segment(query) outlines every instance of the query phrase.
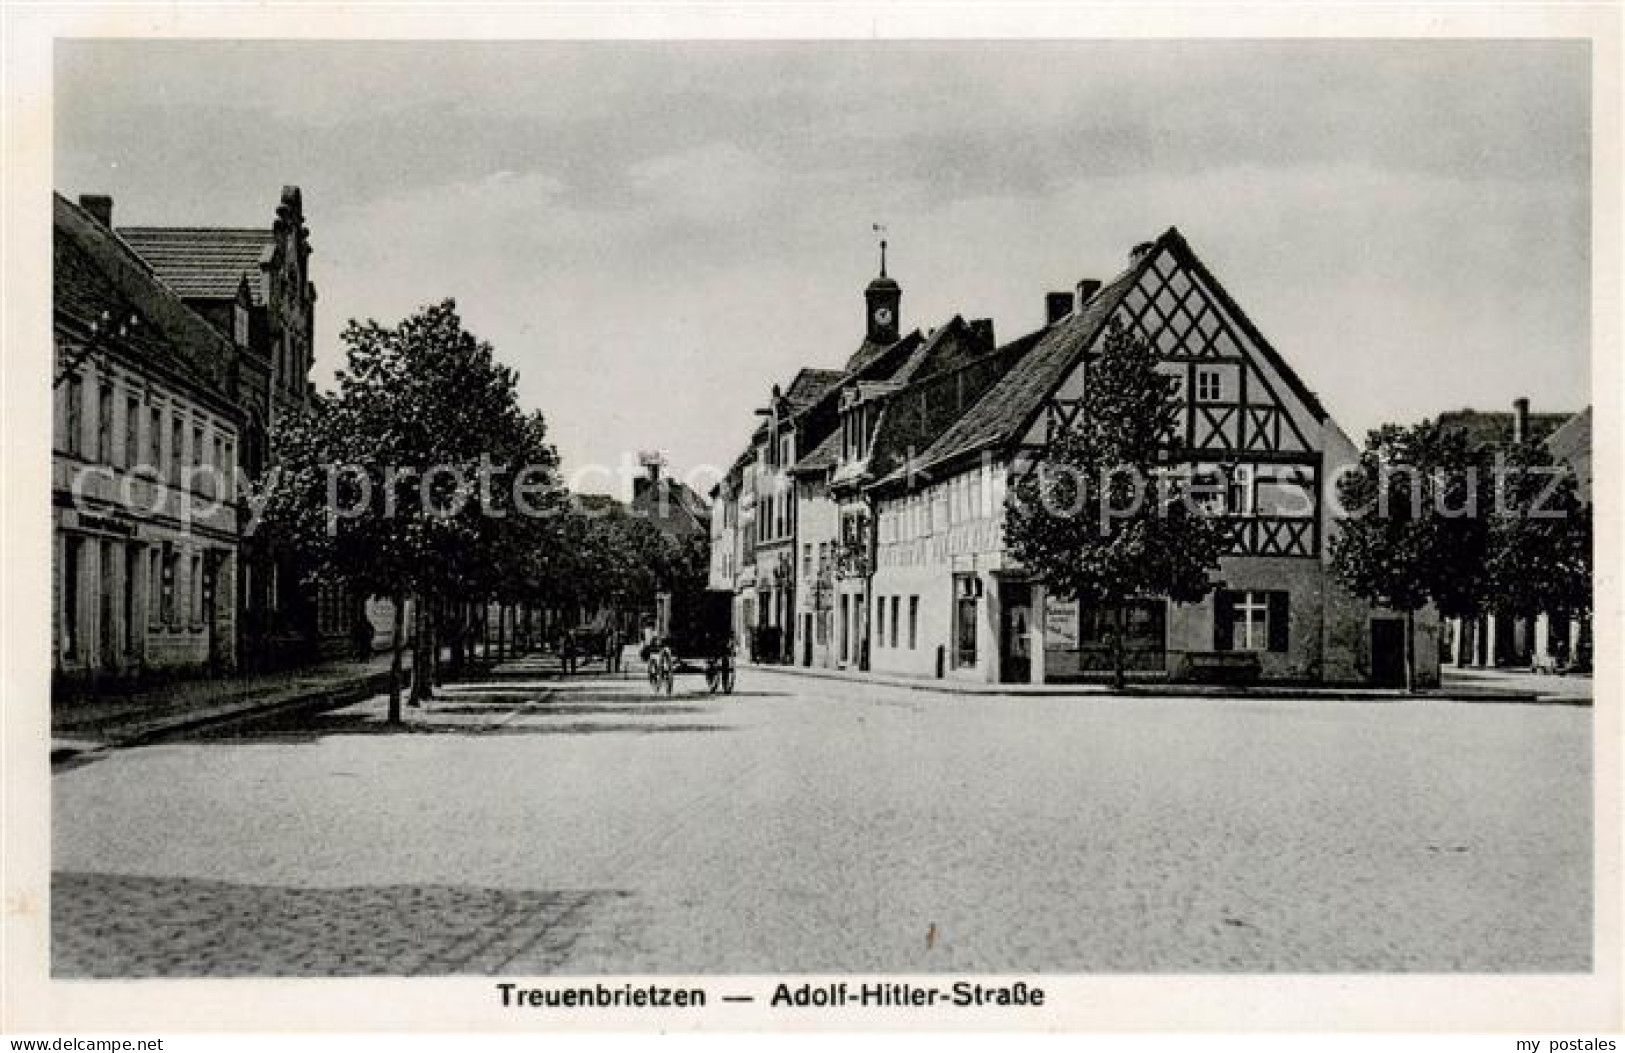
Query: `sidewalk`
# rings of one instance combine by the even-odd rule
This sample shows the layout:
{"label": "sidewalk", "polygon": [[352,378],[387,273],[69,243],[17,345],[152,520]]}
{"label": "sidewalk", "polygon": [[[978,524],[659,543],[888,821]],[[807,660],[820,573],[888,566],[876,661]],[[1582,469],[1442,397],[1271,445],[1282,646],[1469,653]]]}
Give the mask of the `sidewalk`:
{"label": "sidewalk", "polygon": [[[238,718],[249,714],[293,707],[339,705],[361,700],[388,690],[390,656],[384,653],[368,662],[338,661],[257,676],[214,679],[178,680],[147,691],[131,694],[52,701],[52,763],[90,752],[145,742],[169,734]],[[402,668],[410,669],[409,655]]]}
{"label": "sidewalk", "polygon": [[863,672],[784,665],[741,663],[742,668],[786,675],[828,679],[958,695],[1110,697],[1178,697],[1350,701],[1386,701],[1429,700],[1475,702],[1548,702],[1588,705],[1590,698],[1542,694],[1521,685],[1505,686],[1491,682],[1454,682],[1446,675],[1444,687],[1413,694],[1395,688],[1317,687],[1312,685],[1244,686],[1188,684],[1143,680],[1137,683],[1131,680],[1121,692],[1105,684],[1007,684],[919,678]]}

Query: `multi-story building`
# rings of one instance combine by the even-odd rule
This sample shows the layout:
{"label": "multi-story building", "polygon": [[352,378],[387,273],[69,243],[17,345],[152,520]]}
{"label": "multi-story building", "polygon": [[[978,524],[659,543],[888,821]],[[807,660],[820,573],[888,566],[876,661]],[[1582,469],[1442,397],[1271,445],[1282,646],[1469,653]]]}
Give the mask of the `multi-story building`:
{"label": "multi-story building", "polygon": [[[1004,496],[1012,480],[1041,462],[1050,434],[1074,421],[1090,362],[1115,321],[1159,350],[1162,370],[1177,378],[1180,471],[1217,483],[1205,510],[1223,520],[1229,540],[1214,593],[1201,603],[1179,604],[1157,596],[1139,597],[1128,612],[1129,663],[1143,675],[1179,678],[1218,652],[1252,651],[1263,678],[1281,681],[1400,683],[1404,667],[1404,618],[1352,598],[1330,572],[1328,543],[1336,529],[1329,489],[1337,467],[1357,459],[1357,451],[1317,399],[1174,229],[1134,250],[1127,269],[1109,282],[1081,281],[1075,293],[1049,293],[1043,328],[996,347],[990,323],[953,320],[925,337],[897,335],[897,283],[881,278],[866,293],[871,320],[864,345],[823,399],[800,412],[804,426],[821,408],[834,408],[837,426],[828,434],[803,426],[808,452],[792,474],[802,482],[799,521],[810,529],[790,542],[820,580],[819,545],[831,546],[828,643],[820,650],[816,633],[823,611],[814,591],[797,611],[814,629],[814,647],[797,655],[803,662],[855,666],[888,673],[1000,682],[1056,682],[1102,675],[1111,665],[1107,614],[1051,594],[1007,553],[1003,537]],[[1416,664],[1422,683],[1437,681],[1438,620],[1427,610],[1418,617]]]}
{"label": "multi-story building", "polygon": [[[299,187],[285,186],[269,227],[120,227],[117,234],[185,304],[226,336],[236,348],[236,398],[245,411],[242,465],[248,478],[259,479],[271,464],[270,437],[280,423],[308,409],[312,396],[316,291],[309,272],[311,246]],[[359,605],[338,584],[301,585],[306,569],[295,552],[279,551],[270,539],[258,532],[244,536],[238,586],[242,597],[241,644],[245,662],[252,666],[284,665],[349,647]],[[387,612],[379,610],[373,619],[387,634],[393,623]]]}
{"label": "multi-story building", "polygon": [[88,196],[80,206],[54,197],[54,325],[56,368],[53,456],[54,669],[59,681],[102,681],[164,671],[229,671],[237,665],[235,582],[239,558],[237,493],[232,484],[245,443],[245,416],[235,388],[240,348],[186,305],[111,228],[111,200]]}

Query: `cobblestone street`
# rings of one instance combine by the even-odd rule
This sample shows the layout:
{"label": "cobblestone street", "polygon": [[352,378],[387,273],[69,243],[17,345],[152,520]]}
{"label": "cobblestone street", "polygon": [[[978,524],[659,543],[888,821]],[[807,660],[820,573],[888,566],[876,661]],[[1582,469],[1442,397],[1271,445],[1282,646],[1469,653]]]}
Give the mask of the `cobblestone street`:
{"label": "cobblestone street", "polygon": [[1565,706],[956,696],[744,670],[734,696],[706,696],[699,678],[680,678],[674,698],[655,700],[636,678],[452,686],[400,731],[382,726],[383,701],[220,728],[191,740],[115,751],[54,775],[53,971],[60,976],[697,973],[856,971],[1571,971],[1590,967],[1591,710]]}

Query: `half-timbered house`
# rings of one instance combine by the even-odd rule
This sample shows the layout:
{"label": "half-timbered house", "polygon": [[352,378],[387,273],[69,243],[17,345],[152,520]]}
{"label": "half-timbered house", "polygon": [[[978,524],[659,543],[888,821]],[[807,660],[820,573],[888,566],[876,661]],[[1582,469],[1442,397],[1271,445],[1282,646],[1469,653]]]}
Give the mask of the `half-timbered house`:
{"label": "half-timbered house", "polygon": [[[1289,681],[1358,682],[1393,680],[1403,669],[1403,620],[1347,596],[1329,570],[1328,541],[1336,527],[1330,502],[1336,467],[1355,461],[1358,452],[1310,390],[1174,229],[1134,250],[1128,268],[1108,283],[1082,282],[1075,296],[1051,293],[1047,327],[1007,348],[999,379],[924,447],[866,487],[878,512],[872,581],[874,623],[889,622],[871,651],[875,671],[989,681],[1040,682],[1085,678],[1105,670],[1111,660],[1104,613],[1046,593],[1003,549],[1003,498],[1013,476],[1034,469],[1051,435],[1076,419],[1089,368],[1112,322],[1120,323],[1158,349],[1162,370],[1177,378],[1180,468],[1213,481],[1206,509],[1223,520],[1229,540],[1216,591],[1201,603],[1177,604],[1153,595],[1134,600],[1128,620],[1130,666],[1152,676],[1184,676],[1198,659],[1217,652],[1254,651],[1264,678]],[[1424,682],[1437,678],[1437,623],[1425,616],[1419,622],[1417,665]]]}

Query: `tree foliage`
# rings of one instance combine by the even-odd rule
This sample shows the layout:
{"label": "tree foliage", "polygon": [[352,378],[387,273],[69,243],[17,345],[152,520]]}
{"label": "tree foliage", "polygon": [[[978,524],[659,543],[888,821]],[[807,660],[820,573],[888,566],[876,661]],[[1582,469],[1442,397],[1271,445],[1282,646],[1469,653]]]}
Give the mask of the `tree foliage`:
{"label": "tree foliage", "polygon": [[1050,594],[1114,613],[1114,681],[1123,685],[1122,614],[1127,599],[1146,593],[1188,603],[1210,593],[1224,542],[1222,527],[1187,501],[1186,482],[1175,469],[1179,453],[1174,378],[1158,372],[1156,351],[1114,322],[1105,337],[1100,354],[1089,361],[1080,410],[1075,422],[1051,435],[1043,459],[1011,488],[1003,521],[1010,554],[1042,580]]}

